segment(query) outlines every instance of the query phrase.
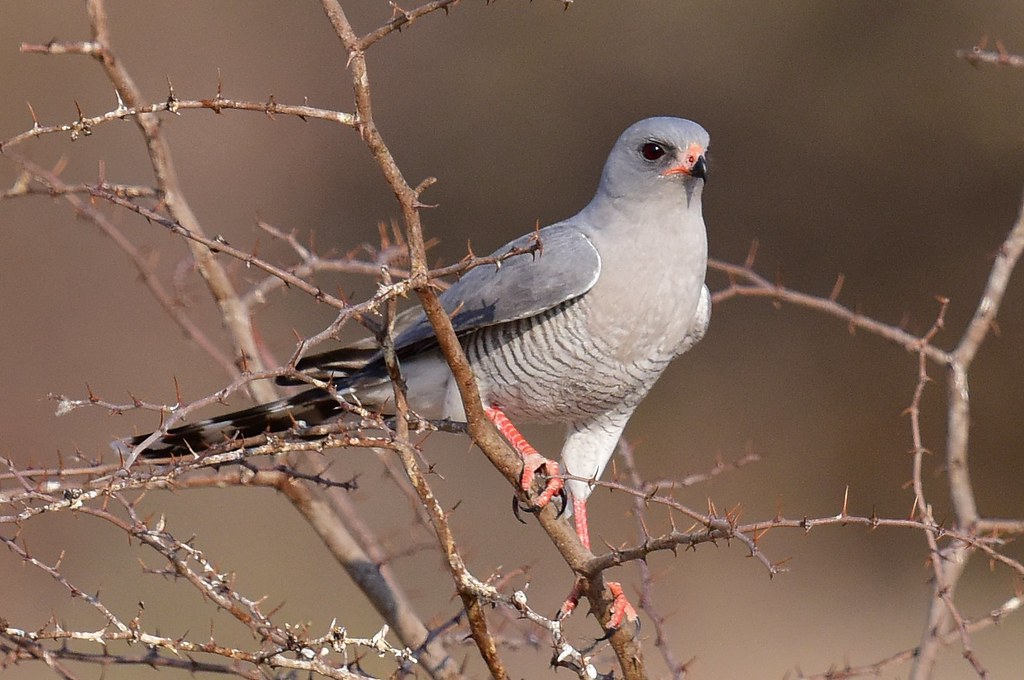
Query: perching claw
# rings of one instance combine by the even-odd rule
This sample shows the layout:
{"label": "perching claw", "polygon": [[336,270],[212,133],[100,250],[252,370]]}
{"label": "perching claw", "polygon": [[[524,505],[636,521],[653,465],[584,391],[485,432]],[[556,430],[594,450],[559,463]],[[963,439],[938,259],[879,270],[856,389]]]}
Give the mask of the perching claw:
{"label": "perching claw", "polygon": [[564,487],[559,490],[555,497],[561,500],[561,504],[556,514],[556,518],[561,518],[565,513],[568,506],[568,496]]}
{"label": "perching claw", "polygon": [[[526,524],[526,521],[521,516],[521,511],[524,510],[531,513],[537,513],[543,508],[535,507],[523,507],[517,494],[512,497],[512,507],[515,518],[521,523]],[[553,498],[559,499],[558,507],[555,518],[560,518],[564,515],[568,506],[568,497],[564,488],[558,491]]]}
{"label": "perching claw", "polygon": [[[595,640],[595,644],[609,639],[621,626],[615,626],[617,627],[607,628],[602,636]],[[634,638],[639,635],[641,628],[641,621],[638,616],[633,622],[634,626]]]}
{"label": "perching claw", "polygon": [[513,495],[512,504],[513,513],[516,519],[521,523],[526,524],[526,521],[521,518],[520,511],[520,504],[518,496]]}

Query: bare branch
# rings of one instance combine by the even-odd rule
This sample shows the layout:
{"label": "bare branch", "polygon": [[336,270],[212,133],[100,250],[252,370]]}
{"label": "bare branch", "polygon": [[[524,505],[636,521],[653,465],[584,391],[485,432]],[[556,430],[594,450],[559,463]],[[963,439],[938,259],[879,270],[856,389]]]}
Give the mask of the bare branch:
{"label": "bare branch", "polygon": [[[219,308],[226,327],[231,336],[239,365],[257,372],[264,370],[249,317],[225,271],[216,261],[211,249],[191,239],[189,245],[198,270]],[[186,232],[198,236],[203,234],[202,226],[184,196],[168,144],[160,129],[158,117],[153,113],[142,113],[132,118],[138,127],[146,143],[158,187],[163,197],[163,203],[172,217]],[[115,87],[120,101],[128,107],[140,108],[144,106],[144,97],[120,60],[116,58],[112,48],[105,5],[102,0],[88,0],[86,7],[93,34],[94,49],[89,53],[101,62],[108,78]],[[268,382],[255,382],[249,388],[256,401],[271,401],[277,394]]]}

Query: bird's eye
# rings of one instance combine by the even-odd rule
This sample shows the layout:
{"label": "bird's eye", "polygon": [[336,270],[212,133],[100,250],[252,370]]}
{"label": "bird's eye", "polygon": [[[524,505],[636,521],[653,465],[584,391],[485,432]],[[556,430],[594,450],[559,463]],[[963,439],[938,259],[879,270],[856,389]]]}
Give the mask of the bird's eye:
{"label": "bird's eye", "polygon": [[666,150],[662,145],[655,142],[647,142],[641,147],[640,152],[645,159],[649,161],[654,161],[659,159],[666,154]]}

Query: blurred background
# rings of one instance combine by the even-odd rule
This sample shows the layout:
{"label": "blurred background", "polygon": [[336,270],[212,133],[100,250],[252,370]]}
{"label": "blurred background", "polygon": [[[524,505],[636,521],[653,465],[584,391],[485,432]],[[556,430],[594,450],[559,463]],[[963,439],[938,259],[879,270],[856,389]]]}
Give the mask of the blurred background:
{"label": "blurred background", "polygon": [[[567,12],[558,1],[464,1],[449,14],[430,15],[373,47],[368,58],[378,125],[411,184],[435,175],[423,218],[435,263],[451,263],[472,247],[481,254],[534,227],[572,215],[590,199],[610,145],[625,126],[648,115],[681,115],[701,122],[711,133],[711,176],[704,200],[712,257],[739,263],[758,240],[757,271],[801,291],[828,296],[838,273],[846,276],[839,301],[879,320],[924,333],[938,313],[937,294],[952,299],[938,346],[953,347],[977,303],[994,256],[1018,212],[1024,187],[1024,70],[971,67],[953,51],[999,38],[1010,52],[1024,53],[1024,3],[732,2],[578,0]],[[820,314],[754,299],[718,305],[706,340],[671,367],[626,430],[645,477],[681,477],[755,451],[762,460],[675,495],[693,507],[741,508],[741,521],[837,514],[848,486],[851,514],[905,517],[912,511],[909,405],[918,374],[914,355]],[[122,253],[62,200],[36,197],[0,202],[0,371],[4,385],[0,453],[22,465],[54,464],[59,454],[107,455],[110,438],[159,425],[152,413],[116,416],[85,408],[58,419],[47,393],[122,401],[174,402],[176,378],[186,399],[204,397],[227,382],[221,367],[183,337],[153,300]],[[930,591],[925,539],[912,531],[837,528],[770,532],[760,546],[790,571],[772,580],[738,543],[650,559],[673,651],[697,678],[770,678],[875,662],[919,643]],[[188,198],[208,232],[281,263],[292,255],[254,225],[259,218],[340,254],[377,241],[378,223],[399,217],[397,205],[354,130],[321,122],[240,112],[189,111],[162,118]],[[109,1],[113,47],[152,102],[166,99],[168,78],[182,99],[213,98],[219,77],[225,97],[353,110],[345,54],[318,4],[264,1],[174,2]],[[148,494],[143,514],[166,515],[169,529],[201,546],[247,595],[285,604],[278,618],[324,630],[335,617],[355,635],[373,635],[379,620],[287,502],[264,489]],[[82,2],[5,2],[0,23],[0,140],[31,128],[28,101],[43,125],[114,109],[116,99],[99,66],[87,57],[20,54],[20,43],[90,38]],[[554,613],[572,578],[536,524],[519,525],[509,513],[510,488],[465,438],[437,434],[425,448],[438,473],[437,491],[452,513],[470,568],[479,576],[528,567],[532,605]],[[159,564],[155,556],[94,521],[66,516],[31,521],[24,536],[38,558],[54,561],[63,549],[67,576],[129,619],[144,599],[148,624],[176,634],[247,638],[224,613],[212,613],[195,592],[141,573],[137,559]],[[1024,272],[1016,273],[992,336],[972,368],[972,473],[982,515],[1020,517],[1024,508],[1024,308]],[[99,126],[90,137],[48,136],[15,149],[47,168],[66,158],[65,181],[95,181],[102,161],[108,182],[151,184],[151,168],[134,124]],[[93,615],[42,574],[0,554],[0,615],[22,628],[41,627],[50,615],[98,628]],[[228,350],[217,316],[180,240],[122,210],[102,208],[151,257],[203,327]],[[336,478],[361,475],[355,501],[391,548],[410,541],[410,513],[370,452],[332,451]],[[281,362],[294,350],[294,333],[316,333],[335,317],[330,309],[292,292],[274,295],[256,319],[263,341]],[[937,518],[950,517],[942,466],[945,434],[942,372],[933,365],[923,404],[927,490]],[[394,564],[424,618],[449,616],[457,606],[439,556],[421,551]],[[1024,660],[1024,616],[974,635],[975,653],[995,677],[1017,677]],[[975,557],[957,593],[962,614],[981,617],[1014,594],[1012,575]],[[598,491],[589,505],[595,542],[630,543],[637,539],[625,496]],[[386,0],[342,2],[359,31],[374,29],[392,15]],[[527,649],[511,655],[517,677],[547,676],[548,651]],[[973,677],[956,644],[944,653],[936,679]],[[318,282],[357,297],[375,289],[372,279],[318,277]],[[558,428],[524,428],[541,451],[555,453],[562,442]],[[577,642],[597,636],[595,623],[579,615],[569,631]],[[260,275],[228,263],[241,289]],[[2,185],[15,181],[17,166],[0,158]],[[667,529],[667,514],[654,509],[651,531]],[[44,669],[25,665],[11,677],[41,677]],[[615,570],[634,594],[635,570]],[[882,678],[907,677],[905,665],[886,669]],[[652,678],[664,669],[649,645]]]}

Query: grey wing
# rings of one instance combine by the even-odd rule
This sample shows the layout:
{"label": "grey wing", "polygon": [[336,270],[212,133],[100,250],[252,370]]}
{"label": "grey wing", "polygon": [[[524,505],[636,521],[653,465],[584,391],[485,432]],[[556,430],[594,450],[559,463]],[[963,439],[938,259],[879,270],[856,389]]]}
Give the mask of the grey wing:
{"label": "grey wing", "polygon": [[[472,269],[440,296],[441,303],[450,316],[456,333],[464,333],[477,328],[529,317],[586,293],[596,283],[601,267],[600,257],[591,240],[570,223],[558,223],[515,240],[494,252],[494,256],[505,255],[515,248],[528,249],[538,237],[540,246],[535,252],[516,255],[502,261],[500,265],[484,265]],[[353,345],[305,357],[297,364],[297,368],[310,376],[323,380],[336,380],[360,374],[379,372],[381,356],[375,341],[368,339]],[[434,333],[422,310],[418,307],[408,309],[397,317],[395,346],[400,356],[413,355],[433,344]],[[283,376],[276,381],[284,385],[303,384],[298,380]]]}
{"label": "grey wing", "polygon": [[[600,256],[592,241],[571,223],[559,223],[516,239],[491,255],[500,256],[514,249],[528,249],[538,238],[540,245],[535,252],[516,255],[505,260],[498,265],[483,265],[472,269],[440,296],[440,301],[451,318],[454,329],[459,334],[484,327],[530,317],[586,293],[597,281],[601,268]],[[419,318],[395,338],[396,349],[400,351],[433,338],[434,333],[427,319],[421,313]]]}

